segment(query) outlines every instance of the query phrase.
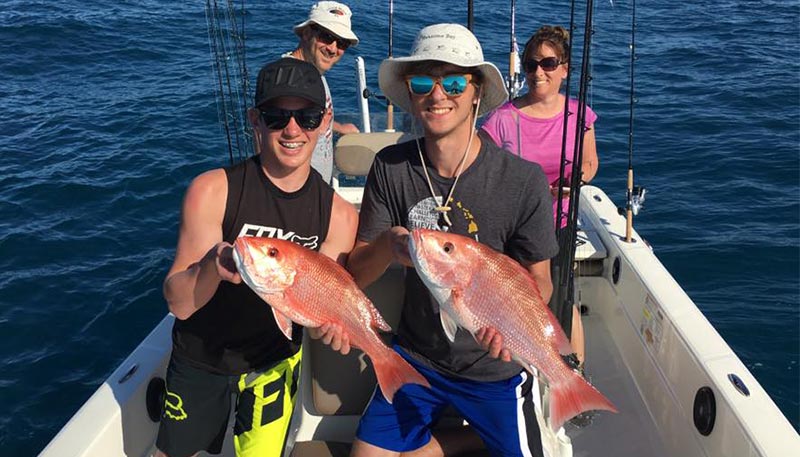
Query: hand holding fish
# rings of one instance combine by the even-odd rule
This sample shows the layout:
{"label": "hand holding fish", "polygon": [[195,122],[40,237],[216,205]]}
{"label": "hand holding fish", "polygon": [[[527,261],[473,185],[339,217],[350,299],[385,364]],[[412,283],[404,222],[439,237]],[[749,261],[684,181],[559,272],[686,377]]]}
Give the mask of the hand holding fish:
{"label": "hand holding fish", "polygon": [[506,362],[511,362],[511,353],[509,349],[503,346],[503,337],[494,327],[483,327],[476,332],[475,338],[488,352],[491,357],[500,359]]}
{"label": "hand holding fish", "polygon": [[214,256],[214,260],[216,267],[217,273],[221,279],[236,284],[240,284],[242,279],[236,267],[233,257],[233,245],[226,242],[220,242],[209,251],[209,254]]}
{"label": "hand holding fish", "polygon": [[404,227],[400,226],[396,226],[391,228],[388,232],[390,247],[393,259],[404,266],[413,267],[414,265],[409,255],[408,245],[409,237],[409,231]]}
{"label": "hand holding fish", "polygon": [[334,351],[338,351],[343,355],[347,355],[350,351],[350,339],[348,334],[343,330],[342,326],[335,323],[326,323],[321,326],[316,328],[308,328],[309,336],[314,339],[320,339],[325,344],[331,347]]}

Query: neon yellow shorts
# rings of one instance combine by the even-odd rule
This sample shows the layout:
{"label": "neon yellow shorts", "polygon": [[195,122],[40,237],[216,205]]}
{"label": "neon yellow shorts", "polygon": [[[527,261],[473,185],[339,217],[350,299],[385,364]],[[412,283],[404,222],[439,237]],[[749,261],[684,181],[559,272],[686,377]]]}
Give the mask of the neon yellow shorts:
{"label": "neon yellow shorts", "polygon": [[156,447],[168,455],[191,455],[200,451],[206,451],[212,454],[220,454],[227,427],[233,398],[237,398],[234,429],[234,441],[237,457],[280,457],[284,449],[288,429],[295,403],[298,384],[302,350],[294,355],[281,361],[264,371],[235,376],[220,375],[196,368],[180,360],[172,358],[167,371],[165,406],[161,419]]}
{"label": "neon yellow shorts", "polygon": [[247,374],[240,377],[238,385],[240,393],[237,407],[235,431],[235,449],[238,457],[280,457],[284,449],[286,437],[295,403],[299,378],[300,364],[302,351],[298,351],[295,355],[282,361],[265,372]]}

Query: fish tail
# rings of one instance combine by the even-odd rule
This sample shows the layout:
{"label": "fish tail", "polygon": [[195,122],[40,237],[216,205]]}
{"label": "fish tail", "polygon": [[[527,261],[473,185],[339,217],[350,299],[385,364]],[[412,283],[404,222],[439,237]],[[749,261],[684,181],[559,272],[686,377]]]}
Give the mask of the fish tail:
{"label": "fish tail", "polygon": [[394,395],[404,384],[411,383],[418,384],[427,387],[431,387],[426,379],[404,359],[395,352],[389,349],[384,356],[377,360],[373,360],[377,380],[383,394],[390,404],[392,403]]}
{"label": "fish tail", "polygon": [[617,412],[616,408],[606,397],[590,384],[577,372],[570,370],[570,374],[565,381],[550,386],[550,425],[554,431],[559,429],[565,421],[585,411],[594,410],[605,410]]}

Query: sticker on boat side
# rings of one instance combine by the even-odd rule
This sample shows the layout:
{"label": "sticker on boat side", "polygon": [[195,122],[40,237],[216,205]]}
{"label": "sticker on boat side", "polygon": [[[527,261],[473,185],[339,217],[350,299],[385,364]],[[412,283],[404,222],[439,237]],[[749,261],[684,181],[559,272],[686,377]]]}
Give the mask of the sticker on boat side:
{"label": "sticker on boat side", "polygon": [[640,325],[640,333],[648,346],[657,351],[660,347],[662,339],[664,316],[658,303],[648,294],[646,297],[642,311],[642,317]]}

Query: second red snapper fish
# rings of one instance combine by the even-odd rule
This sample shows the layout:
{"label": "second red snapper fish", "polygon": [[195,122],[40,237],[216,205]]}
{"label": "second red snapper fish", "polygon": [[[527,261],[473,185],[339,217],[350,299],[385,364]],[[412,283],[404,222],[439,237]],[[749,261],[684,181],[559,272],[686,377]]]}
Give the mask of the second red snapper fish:
{"label": "second red snapper fish", "polygon": [[526,269],[513,259],[465,236],[424,229],[412,230],[409,240],[409,251],[417,273],[439,304],[442,325],[449,339],[453,341],[458,327],[464,328],[474,336],[481,328],[492,327],[502,335],[505,347],[511,352],[513,359],[530,372],[534,366],[546,377],[550,387],[550,426],[557,431],[565,421],[582,412],[597,409],[617,411],[611,402],[564,362],[560,354],[572,353],[569,341],[541,295],[533,278]]}
{"label": "second red snapper fish", "polygon": [[234,258],[238,270],[244,282],[271,306],[276,322],[287,338],[291,339],[292,321],[309,328],[319,327],[326,323],[339,324],[349,336],[351,343],[365,352],[373,362],[377,380],[385,397],[391,402],[395,393],[403,384],[414,383],[429,387],[428,381],[394,351],[383,343],[375,329],[392,331],[372,303],[358,287],[350,275],[342,266],[323,254],[311,250],[289,241],[272,238],[254,237],[239,237],[234,244]]}

